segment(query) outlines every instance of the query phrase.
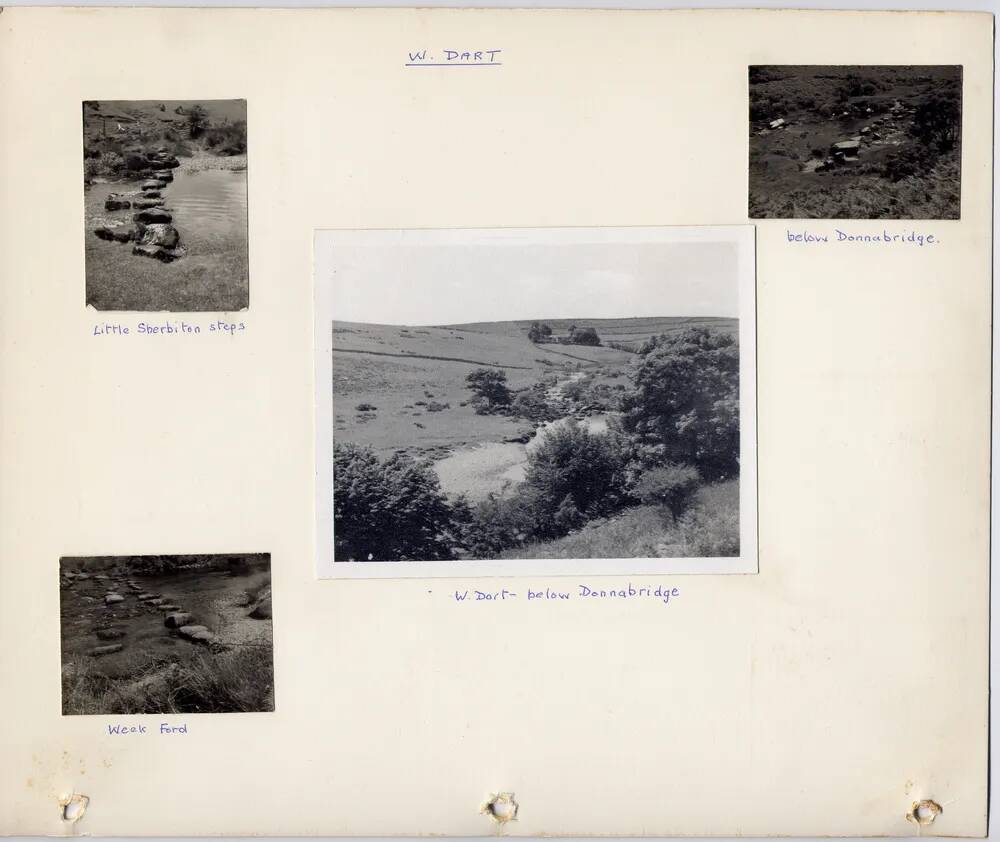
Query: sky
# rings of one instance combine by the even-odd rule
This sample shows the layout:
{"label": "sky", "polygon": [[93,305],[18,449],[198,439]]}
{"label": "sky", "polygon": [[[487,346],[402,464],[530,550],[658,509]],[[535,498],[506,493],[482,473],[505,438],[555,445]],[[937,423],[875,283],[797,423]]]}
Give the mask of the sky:
{"label": "sky", "polygon": [[387,235],[384,242],[361,244],[318,240],[317,270],[332,281],[332,319],[383,324],[427,325],[551,318],[622,318],[646,316],[738,316],[738,250],[732,242],[540,242],[522,238],[503,243],[481,238],[473,242],[419,242],[420,231],[392,238],[389,232],[367,232]]}

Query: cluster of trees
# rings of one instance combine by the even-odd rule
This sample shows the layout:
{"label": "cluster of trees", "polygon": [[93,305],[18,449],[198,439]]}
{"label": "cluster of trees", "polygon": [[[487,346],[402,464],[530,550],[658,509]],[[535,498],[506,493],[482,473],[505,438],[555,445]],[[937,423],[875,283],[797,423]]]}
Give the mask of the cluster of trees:
{"label": "cluster of trees", "polygon": [[[524,483],[476,503],[446,497],[430,464],[397,454],[381,460],[371,449],[337,443],[334,454],[334,515],[335,559],[344,560],[450,559],[459,556],[492,557],[503,550],[534,541],[555,539],[592,520],[641,503],[662,505],[676,520],[681,517],[702,484],[731,479],[739,474],[739,418],[738,345],[734,336],[699,328],[649,341],[641,350],[631,386],[623,395],[621,416],[606,433],[595,433],[571,419],[550,428],[530,454]],[[484,369],[469,374],[469,384],[483,401],[505,405],[512,401],[503,371]]]}
{"label": "cluster of trees", "polygon": [[533,322],[528,331],[528,337],[530,341],[537,344],[549,342],[556,342],[560,344],[565,344],[599,346],[601,341],[594,327],[579,327],[571,324],[566,335],[554,338],[551,326],[545,323]]}

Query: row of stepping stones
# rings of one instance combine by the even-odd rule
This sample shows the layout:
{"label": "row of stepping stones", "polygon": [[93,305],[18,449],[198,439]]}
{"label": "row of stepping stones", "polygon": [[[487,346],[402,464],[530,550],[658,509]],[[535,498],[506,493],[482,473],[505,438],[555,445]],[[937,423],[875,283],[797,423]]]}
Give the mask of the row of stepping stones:
{"label": "row of stepping stones", "polygon": [[151,177],[141,183],[141,198],[129,198],[132,194],[110,193],[105,202],[105,211],[137,210],[132,219],[134,227],[127,229],[102,226],[95,229],[94,234],[101,239],[124,243],[134,242],[133,254],[170,262],[183,255],[178,231],[172,224],[172,214],[164,208],[163,191],[173,179],[173,169],[180,165],[178,159],[168,154],[165,147],[161,147],[154,152],[147,153],[146,160],[150,167]]}
{"label": "row of stepping stones", "polygon": [[[146,592],[135,580],[128,580],[125,584],[141,604],[154,610],[167,612],[163,623],[166,627],[175,631],[181,637],[193,643],[216,644],[216,636],[206,626],[193,623],[193,616],[157,593]],[[111,643],[92,649],[90,655],[97,657],[115,653],[123,650],[123,643]],[[124,630],[112,627],[96,631],[97,638],[104,641],[121,639],[125,634]],[[105,594],[105,605],[111,606],[124,601],[126,597],[114,590]]]}

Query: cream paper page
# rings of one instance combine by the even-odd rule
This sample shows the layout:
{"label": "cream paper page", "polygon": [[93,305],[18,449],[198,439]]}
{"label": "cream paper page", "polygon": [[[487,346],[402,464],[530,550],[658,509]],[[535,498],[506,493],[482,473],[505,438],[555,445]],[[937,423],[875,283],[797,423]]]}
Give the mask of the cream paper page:
{"label": "cream paper page", "polygon": [[[983,835],[986,813],[992,17],[951,13],[6,9],[0,16],[0,285],[2,424],[0,428],[0,685],[3,689],[0,831],[57,835],[346,834]],[[747,223],[747,66],[765,64],[963,66],[961,220],[757,221],[758,574],[632,578],[679,589],[670,601],[456,603],[452,592],[510,580],[316,580],[314,551],[313,244],[316,229],[726,225]],[[250,309],[237,313],[108,313],[85,308],[80,123],[84,100],[247,100]],[[274,712],[112,717],[60,714],[60,557],[270,552],[274,625]],[[501,67],[406,68],[409,51],[502,50]],[[182,319],[205,329],[197,335],[94,334],[96,326]],[[834,231],[933,234],[934,246],[836,243]],[[502,791],[515,794],[518,818],[499,827],[479,806]],[[944,807],[934,823],[919,828],[904,817],[921,798]],[[59,802],[77,793],[90,799],[83,819],[66,823]],[[788,240],[803,229],[832,236],[828,245]],[[537,589],[576,581],[538,576],[518,580]],[[246,325],[238,335],[207,332],[217,320]],[[115,722],[147,726],[147,734],[108,734]]]}

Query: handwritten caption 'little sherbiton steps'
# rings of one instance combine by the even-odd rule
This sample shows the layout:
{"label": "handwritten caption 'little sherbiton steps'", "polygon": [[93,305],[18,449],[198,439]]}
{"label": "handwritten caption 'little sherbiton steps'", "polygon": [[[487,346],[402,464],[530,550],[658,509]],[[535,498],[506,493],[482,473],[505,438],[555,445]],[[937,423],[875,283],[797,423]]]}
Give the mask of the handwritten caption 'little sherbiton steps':
{"label": "handwritten caption 'little sherbiton steps'", "polygon": [[503,588],[499,590],[481,590],[475,589],[455,590],[449,597],[455,601],[473,603],[497,603],[513,601],[542,602],[583,600],[590,601],[631,601],[659,600],[666,605],[680,596],[680,588],[660,585],[654,587],[646,586],[635,586],[630,583],[624,586],[612,587],[607,586],[595,587],[584,584],[577,584],[568,588],[554,588],[548,587],[535,589],[530,587],[513,589]]}
{"label": "handwritten caption 'little sherbiton steps'", "polygon": [[220,319],[206,324],[195,324],[184,321],[167,321],[156,323],[141,321],[136,324],[130,325],[115,322],[95,323],[92,332],[93,336],[180,336],[191,336],[205,334],[236,336],[245,332],[248,328],[244,322],[232,322]]}

